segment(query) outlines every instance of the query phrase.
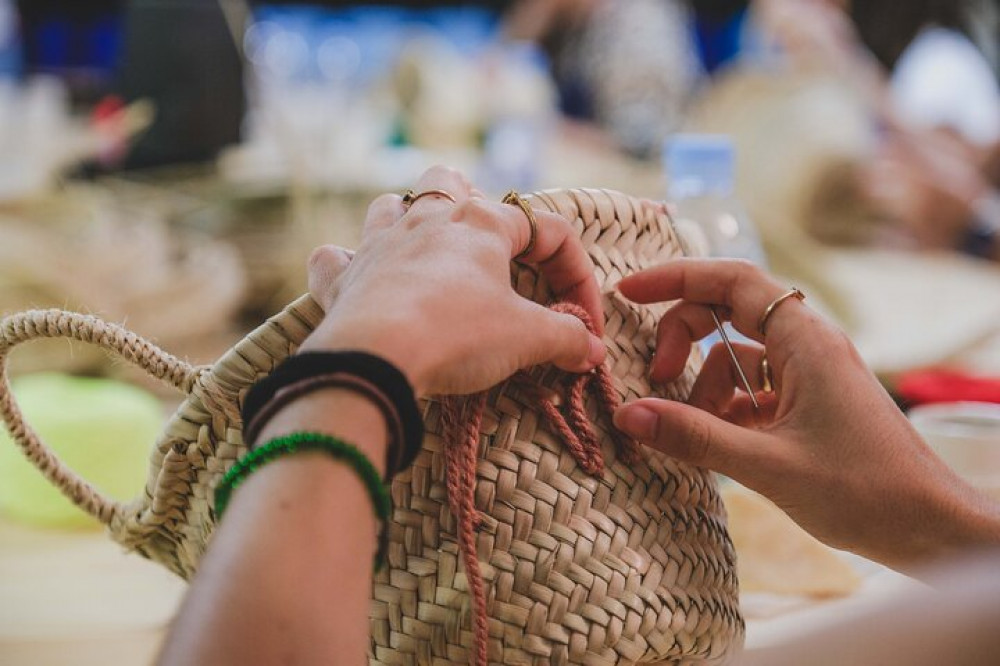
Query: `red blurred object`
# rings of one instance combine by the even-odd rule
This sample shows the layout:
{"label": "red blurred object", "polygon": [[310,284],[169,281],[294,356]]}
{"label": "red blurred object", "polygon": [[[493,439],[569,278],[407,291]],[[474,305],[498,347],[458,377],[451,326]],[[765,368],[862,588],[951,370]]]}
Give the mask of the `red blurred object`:
{"label": "red blurred object", "polygon": [[101,137],[101,142],[96,159],[97,163],[106,168],[112,168],[122,163],[128,153],[127,131],[125,123],[126,106],[123,99],[117,95],[109,94],[100,100],[91,113],[90,117],[92,126]]}
{"label": "red blurred object", "polygon": [[116,95],[107,95],[95,106],[91,114],[92,121],[96,123],[113,119],[116,116],[121,113],[125,106],[124,100]]}
{"label": "red blurred object", "polygon": [[906,373],[899,378],[894,391],[902,400],[911,405],[952,402],[983,402],[1000,403],[1000,378],[977,376],[951,370],[924,370]]}

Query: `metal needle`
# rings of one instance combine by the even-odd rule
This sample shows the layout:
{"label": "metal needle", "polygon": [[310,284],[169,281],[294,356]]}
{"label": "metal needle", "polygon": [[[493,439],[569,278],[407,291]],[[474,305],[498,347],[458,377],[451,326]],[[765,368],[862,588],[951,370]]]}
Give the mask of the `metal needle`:
{"label": "metal needle", "polygon": [[727,334],[718,316],[714,306],[710,306],[709,309],[711,313],[716,327],[727,349],[733,364],[739,375],[744,387],[750,398],[755,410],[759,410],[759,404],[742,367],[737,357]]}

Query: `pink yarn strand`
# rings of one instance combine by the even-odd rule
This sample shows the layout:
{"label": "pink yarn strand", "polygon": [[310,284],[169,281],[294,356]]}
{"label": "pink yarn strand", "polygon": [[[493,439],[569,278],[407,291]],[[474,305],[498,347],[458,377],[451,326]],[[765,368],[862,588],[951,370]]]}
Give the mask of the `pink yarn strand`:
{"label": "pink yarn strand", "polygon": [[[481,517],[475,506],[475,489],[479,441],[487,394],[483,392],[466,398],[446,397],[441,404],[446,468],[446,484],[449,508],[456,520],[459,546],[472,598],[472,622],[475,637],[472,654],[474,666],[488,666],[488,612],[485,588],[477,552],[476,533]],[[550,397],[543,396],[537,385],[526,373],[518,373],[512,380],[538,395],[540,411],[551,429],[562,441],[582,469],[593,476],[603,472],[604,461],[597,435],[587,415],[585,401],[588,390],[596,395],[600,410],[608,418],[621,403],[609,372],[603,364],[590,373],[574,377],[569,387],[565,417]],[[620,455],[629,463],[638,459],[639,447],[636,442],[613,430]],[[595,331],[592,321],[583,308],[569,303],[560,303],[550,306],[553,310],[579,317],[591,332]]]}

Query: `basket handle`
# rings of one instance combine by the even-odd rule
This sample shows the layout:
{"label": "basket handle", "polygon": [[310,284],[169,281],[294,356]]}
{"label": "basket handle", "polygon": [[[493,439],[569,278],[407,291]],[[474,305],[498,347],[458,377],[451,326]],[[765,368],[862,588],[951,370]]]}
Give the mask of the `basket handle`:
{"label": "basket handle", "polygon": [[27,311],[0,319],[0,413],[12,438],[30,462],[74,504],[105,525],[109,525],[115,517],[123,511],[123,504],[104,495],[62,462],[27,423],[13,395],[7,374],[7,356],[13,347],[27,341],[44,338],[69,338],[96,345],[112,352],[136,365],[155,377],[186,393],[190,391],[200,374],[199,369],[165,352],[141,337],[118,325],[105,322],[93,316],[53,309]]}

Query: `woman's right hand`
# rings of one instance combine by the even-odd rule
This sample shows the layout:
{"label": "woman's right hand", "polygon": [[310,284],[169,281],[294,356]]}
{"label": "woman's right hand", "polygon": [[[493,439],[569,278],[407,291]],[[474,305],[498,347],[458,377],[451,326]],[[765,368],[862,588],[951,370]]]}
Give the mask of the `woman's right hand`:
{"label": "woman's right hand", "polygon": [[865,365],[846,335],[796,298],[787,299],[772,310],[764,335],[757,329],[764,311],[788,290],[750,263],[732,260],[682,259],[626,277],[618,286],[623,295],[639,304],[680,299],[663,317],[658,328],[657,351],[650,373],[654,381],[666,381],[681,374],[693,342],[715,331],[710,306],[729,318],[737,330],[760,345],[733,345],[752,386],[762,387],[761,361],[765,353],[773,372],[774,393],[757,392],[762,410],[755,412],[721,343],[710,351],[687,404],[647,397],[624,406],[615,414],[615,425],[636,438],[679,459],[719,471],[770,498],[805,529],[824,542],[900,568],[975,545],[1000,544],[1000,508],[963,482],[929,449]]}

